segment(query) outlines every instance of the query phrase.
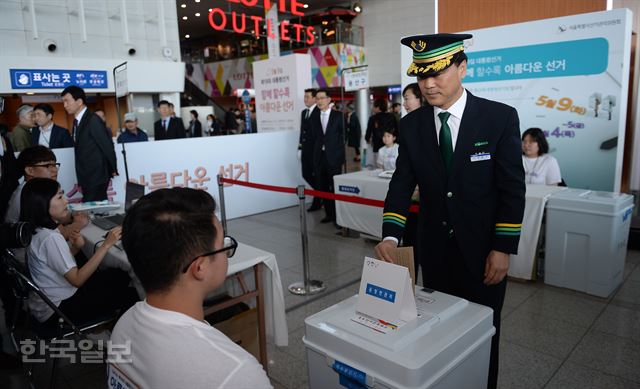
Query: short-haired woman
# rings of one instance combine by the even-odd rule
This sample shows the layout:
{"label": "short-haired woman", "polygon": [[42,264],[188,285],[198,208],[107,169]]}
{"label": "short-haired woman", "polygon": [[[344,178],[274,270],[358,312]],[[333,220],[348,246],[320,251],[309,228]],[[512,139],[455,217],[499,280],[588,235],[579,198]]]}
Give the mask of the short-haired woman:
{"label": "short-haired woman", "polygon": [[557,160],[552,156],[548,154],[549,150],[549,146],[543,132],[540,128],[529,128],[522,134],[522,144],[523,154],[522,159],[525,172],[525,180],[526,184],[550,185],[559,185],[562,181],[560,169]]}

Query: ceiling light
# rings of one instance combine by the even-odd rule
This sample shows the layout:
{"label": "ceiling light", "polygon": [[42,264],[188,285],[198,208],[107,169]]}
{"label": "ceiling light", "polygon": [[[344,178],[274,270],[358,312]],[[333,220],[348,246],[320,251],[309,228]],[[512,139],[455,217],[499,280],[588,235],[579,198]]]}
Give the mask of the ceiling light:
{"label": "ceiling light", "polygon": [[189,33],[188,35],[187,33],[185,36],[186,39],[189,39],[190,37]]}
{"label": "ceiling light", "polygon": [[211,8],[210,7],[208,11],[211,12],[214,10]]}
{"label": "ceiling light", "polygon": [[196,3],[200,3],[200,0],[195,0]]}
{"label": "ceiling light", "polygon": [[355,3],[353,6],[353,11],[357,13],[361,13],[362,11],[362,7],[359,3]]}
{"label": "ceiling light", "polygon": [[307,9],[309,6],[308,4],[303,4],[303,8]]}
{"label": "ceiling light", "polygon": [[186,8],[186,4],[181,4],[181,8]]}
{"label": "ceiling light", "polygon": [[27,95],[33,95],[36,93],[32,92],[26,92]]}
{"label": "ceiling light", "polygon": [[200,16],[200,13],[195,13],[195,16],[198,17]]}
{"label": "ceiling light", "polygon": [[327,25],[328,23],[328,21],[324,20],[323,22],[322,20],[322,25]]}
{"label": "ceiling light", "polygon": [[187,20],[189,18],[187,16],[183,16],[182,18],[183,20]]}

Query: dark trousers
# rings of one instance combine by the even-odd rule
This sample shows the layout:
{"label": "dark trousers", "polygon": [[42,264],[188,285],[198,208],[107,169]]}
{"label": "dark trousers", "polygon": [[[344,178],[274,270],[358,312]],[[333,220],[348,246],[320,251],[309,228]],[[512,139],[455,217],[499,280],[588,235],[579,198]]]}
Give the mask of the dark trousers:
{"label": "dark trousers", "polygon": [[[303,148],[301,157],[301,161],[302,175],[305,181],[314,189],[319,189],[316,181],[314,169],[313,154],[313,149],[308,150]],[[322,204],[322,199],[313,197],[312,208],[319,208]]]}
{"label": "dark trousers", "polygon": [[[76,325],[80,325],[92,322],[106,316],[119,309],[123,313],[130,307],[137,302],[139,298],[134,288],[128,286],[131,280],[127,273],[119,269],[107,269],[96,271],[76,292],[74,295],[62,301],[59,306],[60,310]],[[55,326],[58,319],[55,314],[44,324]]]}
{"label": "dark trousers", "polygon": [[94,201],[100,201],[108,199],[107,195],[108,181],[106,183],[95,186],[87,187],[82,186],[83,202]]}
{"label": "dark trousers", "polygon": [[[327,192],[334,193],[334,186],[333,177],[342,173],[341,166],[334,166],[330,165],[326,158],[326,156],[323,151],[320,163],[316,170],[316,178],[319,190]],[[335,201],[324,199],[323,203],[327,217],[334,221],[336,220]]]}
{"label": "dark trousers", "polygon": [[500,318],[506,290],[506,277],[498,284],[489,286],[485,285],[482,278],[470,273],[466,265],[455,236],[448,239],[444,261],[440,263],[427,262],[422,264],[423,285],[432,289],[463,298],[475,303],[487,306],[493,309],[493,325],[496,330],[491,342],[491,353],[487,388],[491,389],[496,388],[497,384],[499,361]]}

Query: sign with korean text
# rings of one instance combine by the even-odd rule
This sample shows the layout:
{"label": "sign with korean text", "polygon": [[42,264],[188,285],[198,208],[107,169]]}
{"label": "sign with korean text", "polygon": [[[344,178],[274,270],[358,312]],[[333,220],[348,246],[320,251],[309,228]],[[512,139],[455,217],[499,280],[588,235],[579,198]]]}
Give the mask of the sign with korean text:
{"label": "sign with korean text", "polygon": [[365,257],[356,311],[360,313],[382,321],[395,327],[399,327],[405,323],[417,317],[417,310],[413,290],[413,283],[410,278],[409,271],[406,267],[397,265],[371,258]]}
{"label": "sign with korean text", "polygon": [[352,91],[356,91],[360,89],[364,89],[369,87],[369,77],[368,66],[351,69],[346,69],[343,73],[343,85],[346,92]]}
{"label": "sign with korean text", "polygon": [[289,131],[300,131],[300,113],[304,108],[304,90],[311,87],[311,64],[309,55],[296,54],[274,58],[253,63],[253,70],[255,89],[255,101],[258,132]]}
{"label": "sign with korean text", "polygon": [[631,47],[631,12],[624,8],[610,11],[583,14],[471,31],[473,38],[466,41],[467,71],[463,84],[474,95],[502,102],[517,108],[521,132],[533,127],[542,128],[549,145],[549,153],[557,159],[562,177],[569,187],[608,191],[620,191],[624,147]]}
{"label": "sign with korean text", "polygon": [[76,85],[85,89],[108,89],[107,72],[99,70],[83,70],[39,69],[10,69],[11,85],[13,89],[63,89],[71,85]]}
{"label": "sign with korean text", "polygon": [[[164,188],[187,187],[206,191],[218,199],[217,175],[238,181],[248,181],[288,187],[295,187],[303,182],[296,156],[299,132],[285,132],[261,133],[233,136],[192,138],[170,140],[128,143],[126,147],[130,180],[146,186],[146,193]],[[292,206],[298,203],[297,197],[274,192],[257,190],[225,182],[226,212],[228,218],[234,218]],[[70,203],[82,202],[82,190],[77,184],[75,173],[73,148],[52,149],[61,165],[57,179]],[[115,144],[119,175],[111,180],[107,192],[109,200],[124,203],[125,193],[124,161],[120,152],[122,145]]]}

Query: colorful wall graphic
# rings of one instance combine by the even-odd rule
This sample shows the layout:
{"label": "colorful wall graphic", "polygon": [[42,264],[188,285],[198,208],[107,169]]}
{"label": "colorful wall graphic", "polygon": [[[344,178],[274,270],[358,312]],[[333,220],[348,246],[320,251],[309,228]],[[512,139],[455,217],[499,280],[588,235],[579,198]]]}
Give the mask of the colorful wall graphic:
{"label": "colorful wall graphic", "polygon": [[[294,53],[301,54],[309,54],[311,59],[311,67],[313,87],[319,88],[324,87],[340,87],[340,72],[343,67],[347,68],[366,64],[365,59],[365,51],[363,47],[346,44],[333,44],[329,45],[307,48],[282,53],[283,56]],[[232,95],[234,90],[240,88],[255,88],[253,80],[252,67],[253,62],[267,59],[267,54],[257,56],[247,57],[201,65],[195,64],[194,67],[202,66],[202,73],[204,77],[204,83],[194,79],[194,83],[199,86],[203,85],[205,93],[213,97]],[[196,71],[194,77],[201,73]]]}

